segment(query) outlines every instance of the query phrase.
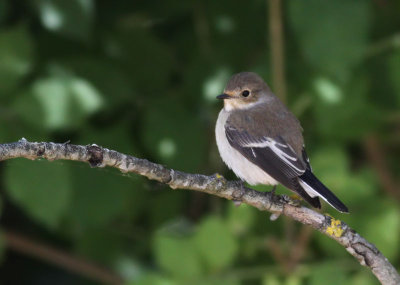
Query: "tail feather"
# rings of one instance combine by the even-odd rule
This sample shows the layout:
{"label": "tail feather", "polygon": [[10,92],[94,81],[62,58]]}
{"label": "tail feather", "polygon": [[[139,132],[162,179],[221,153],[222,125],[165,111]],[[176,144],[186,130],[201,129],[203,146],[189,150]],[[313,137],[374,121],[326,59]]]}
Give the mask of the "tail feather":
{"label": "tail feather", "polygon": [[297,183],[294,183],[294,188],[293,190],[299,195],[307,202],[315,208],[321,209],[321,204],[319,198],[317,197],[311,197],[296,180]]}
{"label": "tail feather", "polygon": [[299,182],[303,189],[312,197],[320,197],[328,203],[338,211],[347,213],[349,212],[347,207],[321,182],[318,179],[309,169],[303,175],[299,177]]}

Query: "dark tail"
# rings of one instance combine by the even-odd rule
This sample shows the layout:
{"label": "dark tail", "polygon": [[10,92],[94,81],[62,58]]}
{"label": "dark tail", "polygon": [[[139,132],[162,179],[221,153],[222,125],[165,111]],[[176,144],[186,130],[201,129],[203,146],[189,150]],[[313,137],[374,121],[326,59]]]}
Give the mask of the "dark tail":
{"label": "dark tail", "polygon": [[306,171],[303,175],[299,177],[299,182],[303,189],[311,196],[319,196],[337,210],[341,212],[348,213],[348,209],[330,190],[318,180],[318,179],[310,170],[306,170]]}

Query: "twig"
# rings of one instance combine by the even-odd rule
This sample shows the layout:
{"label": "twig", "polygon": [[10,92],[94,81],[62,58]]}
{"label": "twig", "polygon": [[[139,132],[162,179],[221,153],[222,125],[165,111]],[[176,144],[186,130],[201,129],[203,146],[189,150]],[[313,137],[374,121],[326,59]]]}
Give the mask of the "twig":
{"label": "twig", "polygon": [[369,160],[372,166],[376,171],[381,184],[382,184],[384,190],[392,197],[400,201],[400,186],[392,175],[390,170],[385,160],[386,156],[378,140],[374,135],[370,135],[365,142],[365,149]]}
{"label": "twig", "polygon": [[273,86],[276,93],[283,102],[287,101],[286,100],[286,91],[285,76],[284,53],[284,42],[281,12],[281,0],[268,0],[269,6],[269,23],[270,33],[271,55],[272,68],[273,80]]}
{"label": "twig", "polygon": [[291,249],[289,262],[289,271],[292,272],[298,264],[299,262],[303,257],[306,251],[305,250],[310,240],[312,232],[312,230],[310,227],[302,226],[299,232],[296,243]]}
{"label": "twig", "polygon": [[280,266],[287,275],[289,272],[289,266],[290,266],[286,255],[284,254],[282,249],[279,243],[275,237],[272,237],[268,239],[266,244],[271,253],[274,258],[274,259]]}
{"label": "twig", "polygon": [[94,144],[85,146],[44,142],[28,142],[25,138],[17,142],[5,144],[0,144],[0,161],[20,157],[31,159],[68,160],[87,162],[93,167],[103,167],[108,166],[116,168],[125,173],[130,172],[142,175],[152,180],[167,184],[174,189],[185,189],[203,192],[231,200],[240,201],[264,211],[272,212],[275,217],[281,213],[303,224],[308,225],[335,240],[340,244],[363,265],[367,266],[379,280],[382,284],[389,285],[400,284],[400,276],[391,264],[374,245],[370,243],[343,222],[319,213],[305,207],[301,207],[294,203],[286,196],[278,196],[272,193],[259,192],[241,185],[234,181],[228,181],[218,174],[211,176],[196,174],[191,174],[167,168],[159,164],[153,163],[145,159],[141,159],[101,147]]}
{"label": "twig", "polygon": [[70,271],[81,275],[104,284],[123,284],[122,278],[106,269],[82,259],[43,244],[36,242],[10,231],[3,231],[3,235],[6,245],[10,248],[21,253],[42,259],[50,262]]}

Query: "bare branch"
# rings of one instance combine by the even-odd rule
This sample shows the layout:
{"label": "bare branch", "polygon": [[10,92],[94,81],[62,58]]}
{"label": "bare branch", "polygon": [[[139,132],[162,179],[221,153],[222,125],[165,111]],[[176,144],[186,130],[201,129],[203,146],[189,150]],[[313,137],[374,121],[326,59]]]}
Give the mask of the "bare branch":
{"label": "bare branch", "polygon": [[21,253],[48,261],[61,267],[69,271],[99,282],[103,284],[117,285],[125,283],[121,277],[105,268],[83,259],[69,254],[61,250],[47,246],[48,245],[31,240],[19,234],[7,230],[2,233],[6,243],[6,245],[10,248]]}
{"label": "bare branch", "polygon": [[286,92],[285,73],[284,40],[284,36],[282,18],[282,0],[268,0],[268,10],[270,38],[270,42],[271,54],[270,54],[272,70],[273,80],[273,88],[276,92],[276,93],[283,102],[286,102]]}
{"label": "bare branch", "polygon": [[132,172],[169,185],[172,189],[184,189],[204,192],[230,200],[239,201],[255,207],[260,210],[272,212],[275,219],[277,215],[283,214],[303,224],[308,225],[335,240],[340,244],[363,265],[369,267],[382,284],[389,285],[400,284],[400,277],[396,270],[377,248],[362,237],[343,222],[298,205],[294,203],[284,195],[280,196],[270,193],[266,193],[247,188],[236,182],[226,180],[220,175],[207,176],[198,174],[191,174],[167,168],[159,164],[153,163],[145,159],[141,159],[104,148],[93,144],[87,146],[41,142],[31,142],[24,139],[17,142],[6,144],[0,144],[0,161],[20,157],[31,159],[68,160],[87,162],[93,167],[103,167],[108,166],[116,168],[125,173]]}

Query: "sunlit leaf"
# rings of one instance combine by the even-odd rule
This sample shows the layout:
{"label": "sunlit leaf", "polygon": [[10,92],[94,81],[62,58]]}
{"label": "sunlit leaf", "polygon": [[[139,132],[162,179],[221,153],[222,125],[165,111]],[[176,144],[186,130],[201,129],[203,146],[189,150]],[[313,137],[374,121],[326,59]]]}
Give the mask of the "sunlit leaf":
{"label": "sunlit leaf", "polygon": [[[31,114],[42,111],[43,115],[43,125],[49,129],[61,129],[74,127],[94,112],[100,109],[103,104],[102,98],[98,91],[88,82],[80,78],[59,76],[54,76],[36,81],[32,88],[32,92],[26,96],[33,96],[30,100],[34,99],[42,106],[39,109],[27,111]],[[25,107],[29,108],[29,105]]]}
{"label": "sunlit leaf", "polygon": [[180,284],[179,282],[175,281],[172,279],[165,276],[159,275],[152,273],[148,273],[150,274],[147,274],[142,278],[138,280],[134,280],[125,284],[130,285],[176,285]]}
{"label": "sunlit leaf", "polygon": [[195,242],[200,253],[205,260],[209,268],[214,270],[218,270],[226,267],[233,263],[234,260],[238,251],[238,247],[237,240],[233,236],[229,229],[228,225],[221,219],[215,216],[211,216],[202,221],[197,230],[195,237]]}
{"label": "sunlit leaf", "polygon": [[106,60],[102,58],[86,57],[79,56],[77,57],[69,58],[63,61],[63,65],[68,66],[69,69],[74,71],[77,76],[87,79],[87,81],[103,94],[104,107],[113,110],[121,104],[125,104],[128,102],[134,102],[136,97],[132,82],[129,74],[125,72],[111,60]]}
{"label": "sunlit leaf", "polygon": [[273,274],[266,274],[264,278],[263,276],[262,282],[262,285],[282,285],[283,283],[276,274],[272,273]]}
{"label": "sunlit leaf", "polygon": [[93,21],[94,4],[92,0],[71,0],[67,1],[59,0],[41,0],[37,2],[40,13],[40,18],[43,25],[47,29],[75,39],[86,41],[90,38]]}
{"label": "sunlit leaf", "polygon": [[243,204],[237,207],[233,203],[229,203],[229,209],[228,224],[232,232],[239,235],[246,235],[251,228],[254,224],[255,220],[255,213],[256,209],[246,204]]}
{"label": "sunlit leaf", "polygon": [[202,274],[202,270],[199,254],[192,240],[186,237],[178,237],[164,233],[160,233],[155,236],[154,245],[154,252],[157,263],[161,268],[175,276],[182,278],[193,278]]}

